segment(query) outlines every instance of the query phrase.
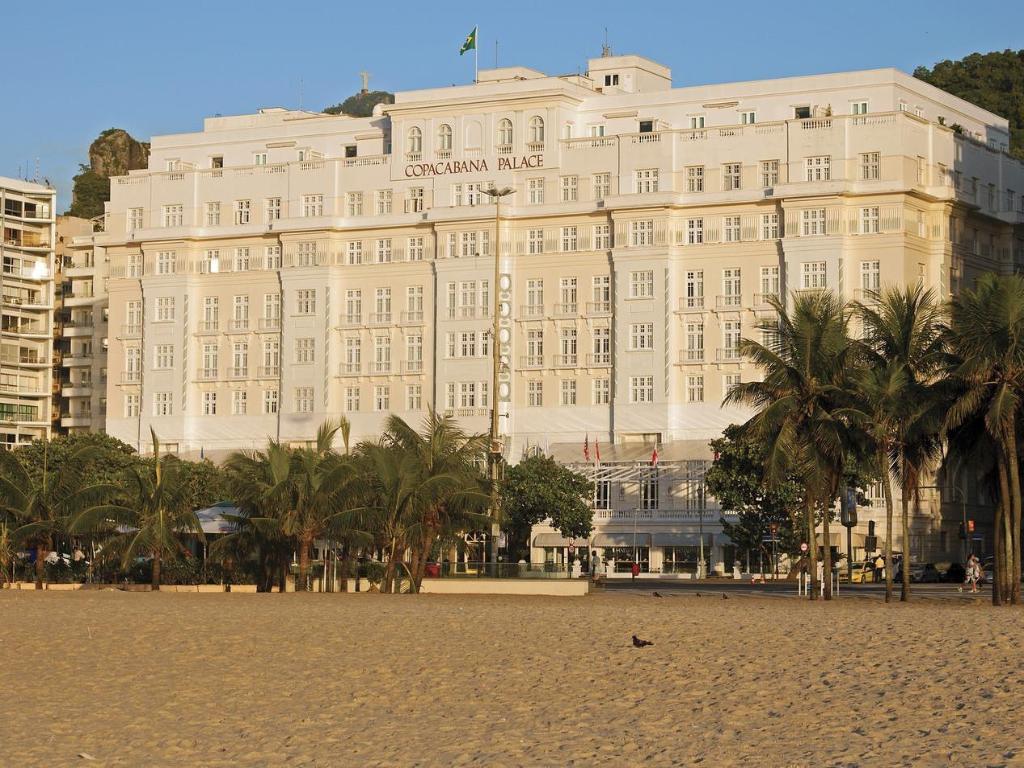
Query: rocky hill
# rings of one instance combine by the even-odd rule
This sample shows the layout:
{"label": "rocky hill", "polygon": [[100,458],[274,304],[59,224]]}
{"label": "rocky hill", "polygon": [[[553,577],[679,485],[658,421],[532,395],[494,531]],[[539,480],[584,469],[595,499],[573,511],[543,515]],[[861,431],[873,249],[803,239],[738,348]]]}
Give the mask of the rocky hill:
{"label": "rocky hill", "polygon": [[147,167],[150,148],[149,143],[137,141],[123,129],[113,128],[103,131],[91,144],[89,150],[89,164],[80,165],[80,173],[74,177],[71,206],[66,213],[84,218],[93,218],[103,213],[104,203],[110,199],[110,177],[124,175],[129,171]]}

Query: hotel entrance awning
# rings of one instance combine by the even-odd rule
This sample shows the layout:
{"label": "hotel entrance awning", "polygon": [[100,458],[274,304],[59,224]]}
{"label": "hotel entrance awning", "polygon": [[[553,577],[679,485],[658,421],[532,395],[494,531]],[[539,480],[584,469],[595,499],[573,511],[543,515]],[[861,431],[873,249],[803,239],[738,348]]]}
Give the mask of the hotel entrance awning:
{"label": "hotel entrance awning", "polygon": [[633,533],[606,533],[594,535],[592,545],[598,547],[623,547],[642,546],[649,546],[651,537],[649,533],[639,532],[634,535]]}
{"label": "hotel entrance awning", "polygon": [[587,539],[578,539],[574,542],[564,537],[559,533],[539,533],[534,538],[533,547],[568,547],[574,544],[579,548],[586,548],[587,544]]}

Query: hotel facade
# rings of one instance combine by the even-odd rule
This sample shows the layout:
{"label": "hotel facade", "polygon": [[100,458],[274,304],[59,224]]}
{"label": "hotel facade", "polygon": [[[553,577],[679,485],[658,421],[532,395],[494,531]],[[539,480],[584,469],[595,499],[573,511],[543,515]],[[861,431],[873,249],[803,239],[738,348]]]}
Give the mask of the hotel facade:
{"label": "hotel facade", "polygon": [[[637,55],[591,59],[586,74],[554,77],[521,67],[482,71],[476,84],[401,93],[366,119],[267,108],[251,115],[208,118],[201,132],[154,137],[149,168],[114,179],[103,232],[75,242],[108,264],[109,338],[106,429],[111,434],[145,451],[150,428],[181,455],[214,457],[276,438],[289,443],[308,442],[323,419],[346,415],[355,439],[377,435],[391,412],[417,424],[429,407],[454,415],[471,432],[487,432],[496,395],[504,455],[511,463],[539,449],[597,478],[595,536],[588,542],[568,542],[543,525],[534,532],[534,560],[569,558],[569,545],[600,548],[624,563],[637,554],[652,571],[685,571],[703,548],[717,570],[737,556],[721,533],[721,510],[702,492],[710,439],[750,414],[720,405],[730,386],[758,375],[738,347],[771,312],[769,297],[828,288],[851,300],[881,286],[922,282],[945,299],[986,271],[1011,272],[1024,263],[1024,168],[1007,154],[1007,121],[892,69],[673,89],[669,69]],[[961,508],[983,504],[975,481],[966,476],[952,480],[965,503],[952,505],[950,489],[925,490],[906,549],[925,557],[957,553]],[[491,311],[498,303],[502,367],[497,392],[491,392]],[[498,211],[485,189],[510,187]],[[656,472],[648,464],[655,444],[661,458]]]}

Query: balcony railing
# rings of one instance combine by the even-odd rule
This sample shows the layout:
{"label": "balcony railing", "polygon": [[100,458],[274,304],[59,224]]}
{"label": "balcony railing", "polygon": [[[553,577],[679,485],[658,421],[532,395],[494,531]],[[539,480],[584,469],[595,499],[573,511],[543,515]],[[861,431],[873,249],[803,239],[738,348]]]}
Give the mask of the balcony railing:
{"label": "balcony railing", "polygon": [[124,324],[122,327],[122,335],[125,337],[136,337],[141,335],[142,328],[141,324]]}
{"label": "balcony railing", "polygon": [[694,310],[702,310],[705,305],[704,296],[685,296],[680,298],[679,305],[681,311]]}
{"label": "balcony railing", "polygon": [[258,367],[258,374],[259,378],[277,378],[280,374],[280,366],[275,365],[265,366],[267,365]]}
{"label": "balcony railing", "polygon": [[340,365],[339,372],[341,376],[357,376],[361,374],[362,367],[360,362],[342,362]]}
{"label": "balcony railing", "polygon": [[242,332],[249,331],[249,322],[248,318],[243,318],[241,319],[232,319],[230,325],[231,331]]}
{"label": "balcony railing", "polygon": [[228,377],[232,379],[243,379],[248,377],[248,367],[241,367],[235,366],[228,369]]}
{"label": "balcony railing", "polygon": [[520,316],[523,318],[540,318],[544,317],[544,306],[541,304],[528,304],[526,305],[521,305],[520,310]]}
{"label": "balcony railing", "polygon": [[374,313],[370,313],[369,318],[369,323],[372,325],[383,325],[390,324],[392,320],[392,312],[376,312]]}
{"label": "balcony railing", "polygon": [[681,364],[694,363],[702,363],[705,358],[705,352],[703,348],[698,349],[688,349],[680,350],[679,355],[679,361]]}
{"label": "balcony railing", "polygon": [[716,307],[719,309],[736,309],[742,307],[742,299],[741,295],[735,294],[729,295],[720,295],[716,297]]}
{"label": "balcony railing", "polygon": [[391,374],[391,361],[373,361],[371,365],[372,374]]}
{"label": "balcony railing", "polygon": [[215,333],[219,330],[219,322],[215,320],[209,321],[205,320],[203,321],[199,321],[197,332],[202,334]]}
{"label": "balcony railing", "polygon": [[588,316],[607,315],[611,313],[611,301],[608,301],[587,302],[587,312]]}
{"label": "balcony railing", "polygon": [[557,303],[554,307],[555,316],[566,317],[578,315],[578,303],[574,302],[570,302],[566,303]]}
{"label": "balcony railing", "polygon": [[543,355],[526,355],[521,357],[520,367],[524,369],[538,369],[543,367]]}
{"label": "balcony railing", "polygon": [[197,371],[196,379],[200,381],[207,381],[216,380],[218,377],[218,368],[200,368]]}
{"label": "balcony railing", "polygon": [[535,141],[531,142],[526,142],[526,151],[531,153],[540,152],[544,151],[545,147],[545,141]]}
{"label": "balcony railing", "polygon": [[554,367],[559,368],[575,368],[578,364],[578,354],[561,354],[554,356]]}
{"label": "balcony railing", "polygon": [[141,371],[124,371],[121,375],[121,384],[135,384],[141,381]]}
{"label": "balcony railing", "polygon": [[603,352],[601,353],[594,353],[588,354],[587,359],[588,365],[592,367],[606,367],[611,365],[611,352]]}
{"label": "balcony railing", "polygon": [[423,370],[423,360],[410,360],[408,361],[403,361],[402,366],[402,373],[421,373]]}
{"label": "balcony railing", "polygon": [[771,300],[776,300],[779,298],[777,293],[774,292],[770,293],[760,293],[754,294],[754,307],[761,309],[771,309]]}
{"label": "balcony railing", "polygon": [[280,330],[281,326],[280,317],[261,317],[259,320],[259,326],[260,330],[269,331],[276,330]]}
{"label": "balcony railing", "polygon": [[352,313],[348,314],[342,314],[338,323],[342,326],[358,326],[362,324],[362,317],[361,313]]}
{"label": "balcony railing", "polygon": [[408,311],[402,312],[401,321],[403,325],[423,324],[424,314],[422,310],[418,311]]}
{"label": "balcony railing", "polygon": [[738,347],[727,347],[725,348],[718,348],[716,351],[716,358],[718,362],[739,362],[742,358],[740,351]]}

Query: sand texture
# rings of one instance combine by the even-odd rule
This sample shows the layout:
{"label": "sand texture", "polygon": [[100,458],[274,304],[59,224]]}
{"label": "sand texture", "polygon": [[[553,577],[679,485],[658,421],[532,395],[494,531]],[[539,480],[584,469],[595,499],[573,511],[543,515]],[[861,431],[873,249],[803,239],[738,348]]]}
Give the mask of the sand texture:
{"label": "sand texture", "polygon": [[[342,595],[129,594],[113,592],[0,592],[0,766],[732,766],[1024,765],[1024,651],[1019,647],[1024,611],[975,604],[927,603],[905,606],[853,599],[823,606],[790,599],[615,595],[568,598]],[[635,650],[629,639],[634,632],[655,645]]]}

